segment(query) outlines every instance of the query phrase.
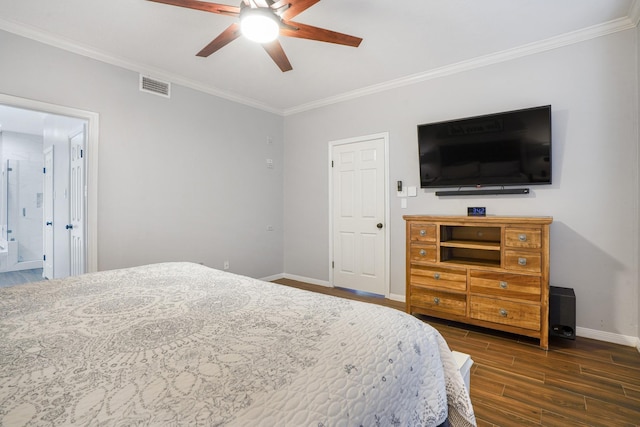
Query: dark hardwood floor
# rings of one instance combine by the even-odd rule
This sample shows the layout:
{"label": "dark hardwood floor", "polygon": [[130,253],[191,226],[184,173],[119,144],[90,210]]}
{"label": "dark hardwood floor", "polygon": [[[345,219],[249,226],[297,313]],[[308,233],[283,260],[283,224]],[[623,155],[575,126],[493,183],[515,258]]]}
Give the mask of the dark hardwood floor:
{"label": "dark hardwood floor", "polygon": [[[640,426],[640,353],[634,348],[578,337],[574,340],[551,338],[548,351],[540,350],[537,340],[445,321],[433,318],[421,317],[441,332],[451,349],[469,354],[474,362],[471,372],[471,397],[479,426],[487,427],[494,426],[506,427],[515,426]],[[275,282],[326,294],[369,302],[404,310],[404,304],[383,298],[362,296],[346,290],[329,288],[283,279]]]}

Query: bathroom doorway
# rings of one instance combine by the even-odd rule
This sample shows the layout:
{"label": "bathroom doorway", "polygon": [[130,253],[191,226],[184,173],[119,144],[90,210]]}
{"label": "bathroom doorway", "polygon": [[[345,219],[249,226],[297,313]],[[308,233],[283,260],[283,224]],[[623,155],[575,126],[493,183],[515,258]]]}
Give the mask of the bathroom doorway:
{"label": "bathroom doorway", "polygon": [[[97,141],[97,133],[91,134],[91,126],[97,128],[97,115],[0,94],[0,168],[2,172],[0,183],[0,287],[26,282],[64,277],[96,270],[95,242],[88,243],[88,234],[95,238],[95,222],[87,223],[87,216],[80,225],[72,217],[70,210],[72,194],[79,194],[70,189],[72,179],[75,186],[80,182],[83,188],[81,204],[85,209],[90,202],[88,195],[95,201],[94,187],[88,188],[90,140]],[[77,150],[71,155],[72,137],[74,146],[78,148],[79,135],[83,135],[80,158],[84,168],[82,180],[77,180]],[[82,242],[81,252],[84,256],[81,265],[77,264],[78,257],[71,250],[72,233],[76,253],[78,237]],[[45,168],[46,152],[49,156]],[[59,113],[73,113],[68,116]],[[11,103],[1,103],[6,99]]]}

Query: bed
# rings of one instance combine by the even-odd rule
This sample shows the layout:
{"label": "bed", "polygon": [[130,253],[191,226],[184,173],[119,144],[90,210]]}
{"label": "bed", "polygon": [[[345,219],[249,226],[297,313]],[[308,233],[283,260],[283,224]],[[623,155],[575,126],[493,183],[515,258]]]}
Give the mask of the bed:
{"label": "bed", "polygon": [[232,274],[191,263],[162,263],[0,289],[0,426],[36,425],[237,426],[475,426],[473,410],[465,385],[450,351],[441,335],[427,324],[398,310],[314,293]]}

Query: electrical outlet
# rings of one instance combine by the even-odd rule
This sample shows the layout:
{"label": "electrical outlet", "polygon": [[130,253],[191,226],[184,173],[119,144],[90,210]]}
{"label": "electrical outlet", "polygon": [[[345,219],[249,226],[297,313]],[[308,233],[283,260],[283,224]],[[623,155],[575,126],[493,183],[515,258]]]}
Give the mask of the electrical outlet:
{"label": "electrical outlet", "polygon": [[223,264],[223,268],[224,270],[228,270],[230,268],[229,261],[227,260],[225,260]]}
{"label": "electrical outlet", "polygon": [[267,226],[267,231],[274,231],[274,226],[270,225]]}
{"label": "electrical outlet", "polygon": [[272,159],[266,159],[266,162],[267,168],[272,169],[274,168],[273,161]]}

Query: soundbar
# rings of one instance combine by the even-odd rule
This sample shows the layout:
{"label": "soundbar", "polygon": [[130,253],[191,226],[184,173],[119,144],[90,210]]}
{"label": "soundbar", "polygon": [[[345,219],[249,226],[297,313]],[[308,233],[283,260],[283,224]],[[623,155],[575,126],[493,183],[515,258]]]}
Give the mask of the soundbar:
{"label": "soundbar", "polygon": [[510,189],[490,189],[468,190],[460,190],[438,191],[434,192],[436,196],[464,196],[487,195],[502,195],[525,194],[529,194],[530,191],[529,188],[514,188]]}

